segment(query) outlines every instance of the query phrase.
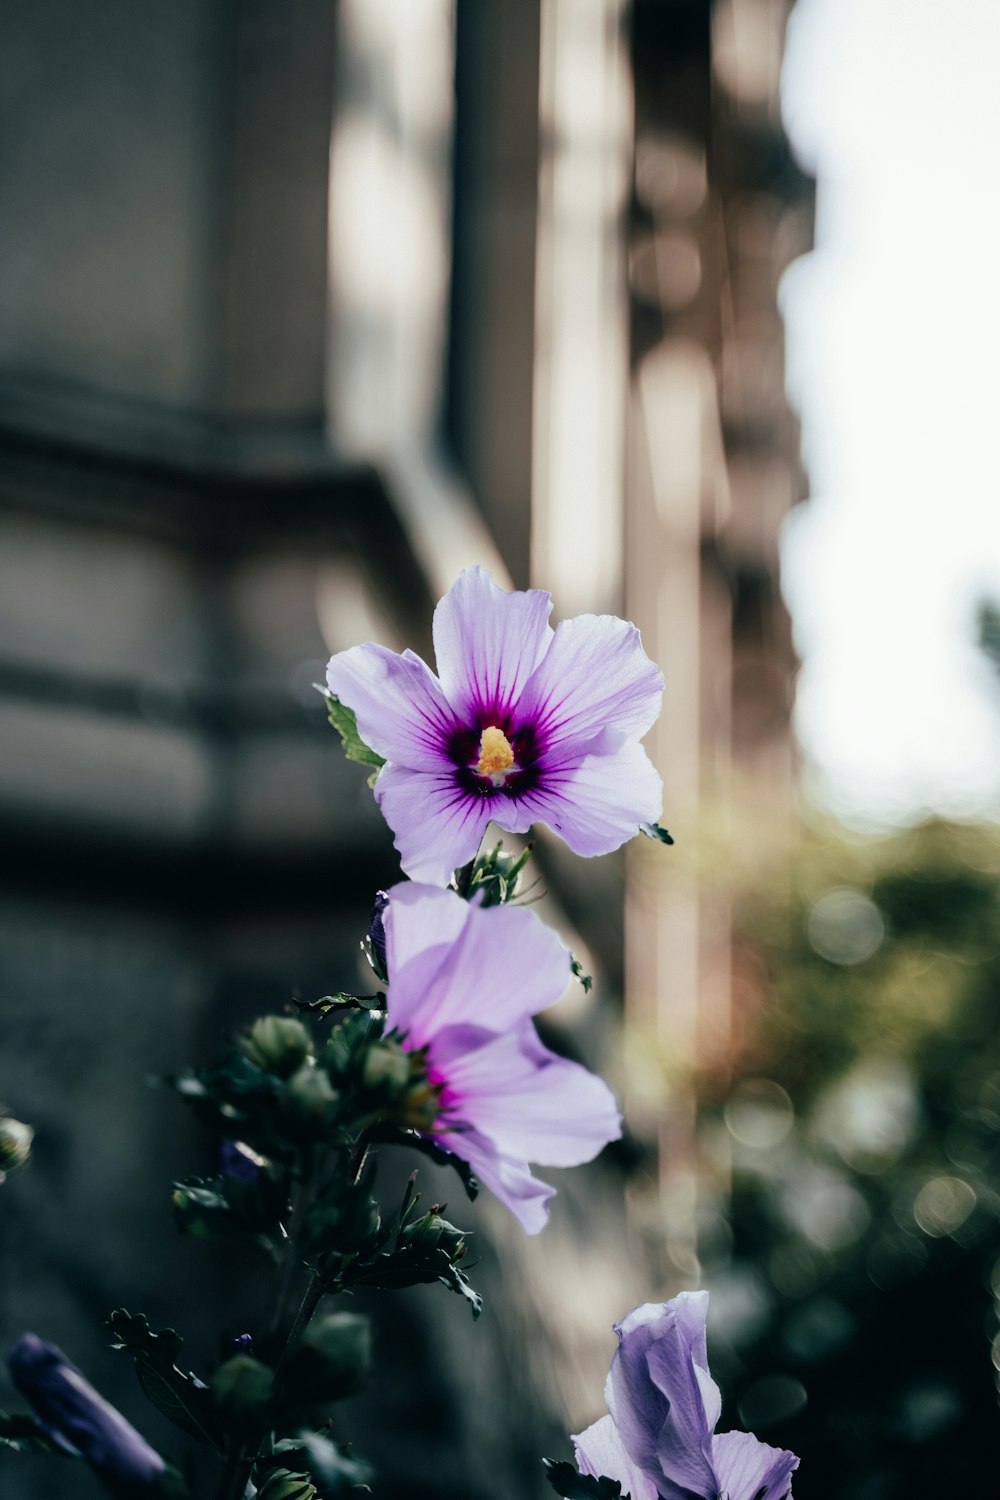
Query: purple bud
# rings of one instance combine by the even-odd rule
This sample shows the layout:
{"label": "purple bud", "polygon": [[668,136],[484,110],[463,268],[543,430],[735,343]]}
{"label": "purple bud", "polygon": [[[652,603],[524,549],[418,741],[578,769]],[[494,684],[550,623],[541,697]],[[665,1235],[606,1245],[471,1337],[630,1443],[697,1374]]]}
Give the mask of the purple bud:
{"label": "purple bud", "polygon": [[243,1143],[225,1139],[220,1143],[218,1160],[220,1175],[249,1183],[257,1183],[264,1160]]}
{"label": "purple bud", "polygon": [[82,1374],[58,1348],[27,1332],[20,1337],[9,1352],[8,1363],[13,1382],[31,1404],[44,1430],[62,1448],[83,1457],[117,1500],[131,1500],[148,1495],[166,1469],[164,1461],[120,1413],[95,1391]]}
{"label": "purple bud", "polygon": [[234,1355],[240,1354],[253,1355],[253,1341],[251,1333],[242,1333],[233,1340],[233,1347],[232,1351]]}
{"label": "purple bud", "polygon": [[369,925],[368,940],[377,972],[381,978],[388,979],[387,971],[384,922],[383,915],[389,904],[389,897],[385,891],[380,890],[376,894]]}

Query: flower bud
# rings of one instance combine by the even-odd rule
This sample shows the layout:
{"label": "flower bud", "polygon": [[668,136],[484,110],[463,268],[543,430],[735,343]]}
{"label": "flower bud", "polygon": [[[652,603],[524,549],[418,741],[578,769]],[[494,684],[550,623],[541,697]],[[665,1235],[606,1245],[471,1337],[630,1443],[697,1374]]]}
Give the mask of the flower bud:
{"label": "flower bud", "polygon": [[361,1080],[364,1087],[372,1091],[379,1090],[394,1099],[405,1093],[410,1083],[412,1067],[410,1056],[396,1041],[390,1039],[380,1041],[372,1045],[366,1053],[362,1069]]}
{"label": "flower bud", "polygon": [[258,1181],[261,1171],[267,1164],[267,1160],[255,1152],[243,1142],[225,1139],[220,1144],[218,1158],[220,1175],[253,1184]]}
{"label": "flower bud", "polygon": [[298,1019],[274,1015],[259,1018],[251,1028],[249,1034],[240,1040],[241,1048],[248,1059],[263,1070],[285,1078],[295,1073],[311,1053],[311,1037],[306,1027]]}
{"label": "flower bud", "polygon": [[439,1250],[443,1250],[450,1261],[456,1261],[464,1256],[467,1246],[465,1233],[449,1223],[432,1209],[420,1218],[406,1225],[400,1235],[400,1247],[405,1246],[420,1256],[430,1255]]}
{"label": "flower bud", "polygon": [[230,1358],[215,1371],[210,1383],[216,1405],[229,1419],[242,1426],[263,1425],[264,1415],[274,1389],[274,1371],[247,1353],[239,1353]]}
{"label": "flower bud", "polygon": [[281,1099],[279,1110],[282,1127],[293,1139],[306,1140],[321,1138],[327,1131],[335,1119],[339,1095],[332,1085],[325,1071],[307,1064],[299,1069],[289,1080]]}
{"label": "flower bud", "polygon": [[312,1205],[306,1217],[303,1245],[308,1254],[334,1253],[346,1256],[355,1254],[374,1244],[381,1224],[378,1206],[365,1186],[359,1185],[339,1194],[327,1193]]}
{"label": "flower bud", "polygon": [[290,1395],[304,1401],[330,1401],[354,1394],[361,1389],[367,1379],[371,1358],[371,1338],[369,1320],[360,1314],[338,1312],[316,1320],[306,1331],[288,1363],[286,1388]]}
{"label": "flower bud", "polygon": [[364,947],[375,974],[382,982],[387,982],[388,978],[386,951],[386,937],[384,923],[384,914],[389,904],[389,898],[385,890],[379,890],[376,894]]}
{"label": "flower bud", "polygon": [[272,1470],[258,1492],[258,1500],[310,1500],[318,1494],[309,1476],[292,1472],[284,1468]]}
{"label": "flower bud", "polygon": [[406,1128],[428,1133],[432,1130],[440,1111],[441,1088],[431,1084],[424,1078],[419,1078],[412,1085],[393,1112],[392,1118]]}
{"label": "flower bud", "polygon": [[28,1332],[18,1339],[7,1357],[13,1383],[30,1402],[47,1434],[62,1448],[82,1456],[117,1500],[128,1500],[156,1492],[167,1468],[162,1458],[115,1408],[103,1399],[59,1349]]}
{"label": "flower bud", "polygon": [[9,1116],[0,1116],[0,1183],[6,1174],[23,1166],[29,1159],[34,1132],[31,1127]]}

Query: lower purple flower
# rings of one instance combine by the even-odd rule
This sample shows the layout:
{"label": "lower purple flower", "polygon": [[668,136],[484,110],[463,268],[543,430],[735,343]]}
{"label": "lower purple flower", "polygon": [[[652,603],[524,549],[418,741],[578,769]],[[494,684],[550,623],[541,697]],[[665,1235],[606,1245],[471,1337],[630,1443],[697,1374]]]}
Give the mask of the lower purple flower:
{"label": "lower purple flower", "polygon": [[96,1392],[77,1367],[57,1348],[32,1333],[24,1333],[9,1351],[8,1362],[13,1382],[30,1403],[47,1435],[66,1452],[83,1458],[117,1500],[134,1500],[149,1495],[165,1471],[165,1462],[123,1416]]}
{"label": "lower purple flower", "polygon": [[708,1292],[682,1293],[667,1303],[641,1305],[614,1327],[620,1339],[604,1392],[610,1413],[574,1438],[578,1467],[587,1475],[617,1480],[633,1500],[790,1500],[792,1474],[800,1462],[793,1453],[768,1446],[746,1432],[715,1433],[721,1410],[721,1396],[708,1370],[705,1329],[708,1306]]}
{"label": "lower purple flower", "polygon": [[388,976],[387,1017],[408,1051],[424,1050],[433,1097],[433,1125],[423,1132],[464,1161],[533,1235],[544,1227],[554,1189],[532,1176],[529,1162],[566,1168],[588,1161],[621,1132],[620,1116],[614,1096],[603,1081],[579,1065],[554,1054],[540,1042],[531,1018],[561,997],[571,976],[569,952],[528,910],[507,906],[483,909],[437,887],[403,883],[391,888],[384,919]]}

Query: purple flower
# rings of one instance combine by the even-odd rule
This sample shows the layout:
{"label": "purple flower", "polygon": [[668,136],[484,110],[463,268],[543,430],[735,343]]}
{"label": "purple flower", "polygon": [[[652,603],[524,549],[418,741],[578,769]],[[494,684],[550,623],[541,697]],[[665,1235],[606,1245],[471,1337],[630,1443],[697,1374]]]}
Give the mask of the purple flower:
{"label": "purple flower", "polygon": [[403,883],[391,888],[384,918],[389,980],[386,1017],[409,1051],[426,1049],[426,1066],[432,1090],[432,1124],[423,1132],[464,1161],[532,1235],[544,1227],[554,1189],[532,1177],[529,1161],[565,1168],[588,1161],[620,1133],[620,1116],[613,1095],[604,1082],[579,1065],[555,1055],[540,1042],[531,1017],[561,997],[570,977],[570,957],[562,943],[527,910],[509,906],[484,909],[438,887]]}
{"label": "purple flower", "polygon": [[121,1414],[94,1390],[80,1371],[57,1348],[32,1333],[24,1333],[9,1351],[8,1362],[14,1384],[30,1403],[47,1434],[62,1450],[85,1459],[114,1497],[125,1500],[148,1494],[166,1469],[164,1461]]}
{"label": "purple flower", "polygon": [[384,759],[374,791],[394,835],[404,871],[413,878],[446,885],[454,869],[473,859],[489,820],[510,833],[525,833],[536,822],[548,824],[580,855],[593,856],[613,851],[661,813],[662,783],[639,741],[659,715],[663,677],[643,651],[636,627],[615,617],[585,615],[550,628],[551,595],[537,590],[506,593],[479,567],[465,570],[434,611],[433,631],[438,677],[410,650],[400,655],[370,642],[333,656],[328,668],[329,691],[355,712],[361,738]]}
{"label": "purple flower", "polygon": [[737,1432],[716,1435],[722,1400],[708,1369],[705,1330],[709,1293],[703,1291],[681,1294],[665,1304],[641,1305],[614,1327],[620,1339],[604,1392],[610,1414],[574,1438],[578,1465],[582,1473],[618,1480],[631,1500],[782,1500],[791,1496],[791,1476],[800,1461],[793,1453],[760,1443],[752,1434]]}

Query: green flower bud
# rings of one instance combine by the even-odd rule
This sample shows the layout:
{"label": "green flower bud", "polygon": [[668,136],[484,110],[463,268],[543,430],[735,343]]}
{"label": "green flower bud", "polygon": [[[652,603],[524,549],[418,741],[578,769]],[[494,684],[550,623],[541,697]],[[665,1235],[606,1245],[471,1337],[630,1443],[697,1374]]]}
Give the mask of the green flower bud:
{"label": "green flower bud", "polygon": [[32,1127],[8,1116],[0,1116],[0,1183],[6,1174],[23,1166],[29,1159],[34,1132]]}
{"label": "green flower bud", "polygon": [[279,1110],[282,1127],[294,1139],[307,1140],[321,1138],[326,1133],[336,1117],[339,1094],[333,1087],[325,1071],[307,1064],[299,1069],[288,1081],[280,1102]]}
{"label": "green flower bud", "polygon": [[438,1250],[443,1250],[450,1261],[456,1261],[464,1256],[467,1246],[465,1233],[446,1221],[436,1211],[432,1210],[405,1226],[400,1235],[400,1247],[405,1246],[419,1256],[429,1256]]}
{"label": "green flower bud", "polygon": [[412,1067],[410,1056],[396,1041],[384,1040],[371,1046],[365,1056],[361,1077],[363,1086],[368,1089],[384,1091],[390,1098],[396,1098],[406,1092],[410,1082]]}
{"label": "green flower bud", "polygon": [[316,1320],[306,1331],[288,1363],[286,1389],[289,1395],[303,1401],[330,1401],[354,1394],[361,1389],[367,1378],[371,1360],[371,1338],[369,1320],[360,1314],[338,1312]]}
{"label": "green flower bud", "polygon": [[419,1078],[410,1087],[392,1113],[392,1119],[407,1128],[427,1132],[431,1131],[439,1115],[441,1089],[433,1085],[425,1078]]}
{"label": "green flower bud", "polygon": [[306,1027],[296,1018],[268,1015],[255,1022],[248,1035],[241,1039],[239,1045],[248,1059],[263,1070],[285,1078],[294,1074],[311,1054],[311,1037]]}
{"label": "green flower bud", "polygon": [[310,1209],[306,1218],[304,1248],[310,1254],[336,1253],[342,1255],[352,1255],[372,1245],[379,1232],[381,1222],[378,1206],[365,1187],[356,1187],[340,1195],[328,1194],[318,1200]]}
{"label": "green flower bud", "polygon": [[210,1384],[216,1404],[230,1419],[241,1425],[252,1425],[262,1422],[274,1389],[274,1371],[248,1354],[238,1354],[221,1365],[213,1375]]}
{"label": "green flower bud", "polygon": [[258,1490],[258,1500],[312,1500],[318,1493],[308,1475],[298,1474],[282,1468],[271,1471],[266,1480]]}

